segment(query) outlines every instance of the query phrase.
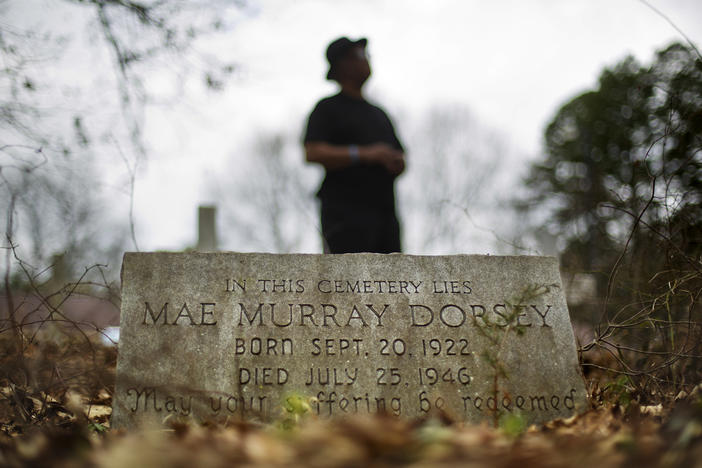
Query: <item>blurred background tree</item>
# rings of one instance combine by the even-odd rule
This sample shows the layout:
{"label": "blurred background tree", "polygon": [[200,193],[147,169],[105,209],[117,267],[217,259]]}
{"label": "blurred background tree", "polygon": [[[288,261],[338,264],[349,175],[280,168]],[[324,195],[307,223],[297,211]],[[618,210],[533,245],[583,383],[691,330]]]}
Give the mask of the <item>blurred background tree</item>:
{"label": "blurred background tree", "polygon": [[[194,88],[218,91],[237,66],[209,52],[200,52],[198,40],[232,27],[239,13],[246,15],[244,0],[0,0],[0,210],[4,216],[0,271],[3,282],[0,305],[0,339],[0,387],[17,389],[5,402],[27,395],[63,394],[78,381],[94,399],[99,388],[110,388],[114,361],[109,354],[97,360],[93,333],[118,321],[119,315],[107,301],[119,302],[118,278],[122,252],[127,248],[139,250],[132,214],[135,180],[147,162],[153,142],[145,141],[146,114],[156,106],[180,105]],[[28,421],[18,405],[18,420]],[[98,296],[97,300],[78,296],[85,294]]]}
{"label": "blurred background tree", "polygon": [[[564,270],[588,272],[598,276],[598,296],[605,298],[611,271],[628,242],[629,275],[632,291],[640,291],[649,280],[676,256],[684,254],[695,256],[694,243],[699,242],[702,154],[702,67],[695,51],[680,44],[674,44],[656,54],[653,64],[646,67],[629,57],[601,73],[598,89],[584,93],[562,106],[545,132],[545,158],[532,165],[525,183],[530,191],[529,198],[518,204],[521,209],[539,207],[543,212],[547,229],[566,240],[561,252]],[[665,249],[653,248],[651,241],[673,240]]]}
{"label": "blurred background tree", "polygon": [[[217,91],[236,69],[235,63],[225,63],[212,53],[198,51],[197,40],[231,27],[236,15],[246,11],[245,0],[54,0],[46,2],[0,2],[3,20],[0,24],[0,90],[0,208],[5,216],[4,247],[15,247],[0,269],[9,273],[16,253],[41,283],[60,272],[69,279],[94,263],[110,263],[113,279],[117,276],[121,253],[125,248],[138,249],[132,214],[133,193],[136,177],[148,159],[149,143],[142,138],[147,106],[166,105],[184,100],[195,79],[203,87]],[[38,7],[49,10],[36,15]],[[22,274],[12,276],[16,284]]]}
{"label": "blurred background tree", "polygon": [[[675,43],[658,52],[650,66],[641,65],[630,56],[601,73],[598,89],[581,94],[561,107],[545,132],[545,157],[531,166],[526,182],[530,194],[517,204],[519,209],[542,214],[540,228],[561,236],[561,261],[565,276],[585,273],[595,278],[595,289],[589,301],[570,305],[571,313],[577,320],[597,324],[589,350],[595,344],[611,351],[622,350],[622,339],[635,351],[628,359],[619,352],[620,368],[633,376],[653,374],[661,369],[657,382],[700,378],[700,324],[698,320],[702,289],[702,61],[697,49]],[[676,369],[674,365],[680,358],[686,363]],[[653,356],[662,358],[655,366]]]}
{"label": "blurred background tree", "polygon": [[475,245],[492,245],[491,251],[497,253],[513,253],[514,245],[510,238],[516,227],[510,223],[508,200],[511,186],[517,181],[509,179],[515,174],[507,168],[524,157],[510,145],[506,137],[477,118],[466,105],[436,104],[408,126],[404,142],[408,150],[408,169],[398,182],[398,202],[404,227],[403,246],[408,253],[442,255],[476,252]]}
{"label": "blurred background tree", "polygon": [[210,183],[209,198],[220,201],[219,216],[225,241],[221,248],[230,250],[281,253],[308,252],[320,250],[319,222],[314,203],[314,193],[316,189],[318,169],[303,163],[301,144],[293,135],[283,130],[255,135],[248,146],[232,154],[228,166],[232,169],[224,173],[213,173],[209,175]]}

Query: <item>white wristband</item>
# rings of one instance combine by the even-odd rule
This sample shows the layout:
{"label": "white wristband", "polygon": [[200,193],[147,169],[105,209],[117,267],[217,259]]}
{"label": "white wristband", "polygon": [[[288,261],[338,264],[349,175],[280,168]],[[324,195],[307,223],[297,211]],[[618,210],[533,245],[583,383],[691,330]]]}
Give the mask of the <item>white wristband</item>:
{"label": "white wristband", "polygon": [[361,162],[360,161],[360,156],[359,149],[357,145],[350,145],[349,148],[349,155],[352,165],[356,165]]}

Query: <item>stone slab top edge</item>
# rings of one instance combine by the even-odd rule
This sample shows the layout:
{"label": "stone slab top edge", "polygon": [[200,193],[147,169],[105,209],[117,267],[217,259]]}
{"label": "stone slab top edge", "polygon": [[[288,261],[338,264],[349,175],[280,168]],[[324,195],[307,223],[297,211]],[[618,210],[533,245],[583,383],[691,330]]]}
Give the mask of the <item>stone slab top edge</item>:
{"label": "stone slab top edge", "polygon": [[162,256],[190,255],[207,256],[213,256],[234,254],[248,256],[295,256],[318,257],[360,257],[364,256],[385,257],[389,257],[430,258],[463,257],[497,258],[504,259],[520,259],[524,258],[543,259],[551,259],[558,261],[558,257],[551,255],[504,255],[482,254],[453,254],[431,255],[396,253],[391,253],[387,254],[366,252],[356,253],[330,254],[322,253],[281,253],[259,252],[220,251],[214,252],[192,251],[149,251],[139,252],[129,251],[124,253],[124,257],[131,256],[141,256],[145,255]]}

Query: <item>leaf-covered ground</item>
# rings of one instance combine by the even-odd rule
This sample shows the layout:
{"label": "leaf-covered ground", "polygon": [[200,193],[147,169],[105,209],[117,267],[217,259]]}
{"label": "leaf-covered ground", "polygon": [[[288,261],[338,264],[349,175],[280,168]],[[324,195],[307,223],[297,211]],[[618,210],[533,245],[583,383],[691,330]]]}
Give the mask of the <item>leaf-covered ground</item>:
{"label": "leaf-covered ground", "polygon": [[[621,398],[621,388],[602,382],[592,382],[593,408],[584,414],[565,420],[557,420],[543,426],[526,428],[516,423],[497,428],[457,423],[440,414],[423,420],[405,420],[388,416],[358,417],[332,421],[303,417],[299,423],[262,425],[240,422],[227,425],[174,425],[136,432],[110,430],[109,423],[115,356],[115,349],[67,343],[62,346],[38,346],[25,350],[24,359],[20,361],[4,348],[0,386],[0,466],[188,467],[203,466],[308,466],[312,467],[451,466],[594,466],[598,468],[632,466],[702,466],[702,393],[699,386],[666,405],[640,406],[635,399]],[[33,384],[18,385],[17,375],[25,375],[28,369],[33,377]]]}

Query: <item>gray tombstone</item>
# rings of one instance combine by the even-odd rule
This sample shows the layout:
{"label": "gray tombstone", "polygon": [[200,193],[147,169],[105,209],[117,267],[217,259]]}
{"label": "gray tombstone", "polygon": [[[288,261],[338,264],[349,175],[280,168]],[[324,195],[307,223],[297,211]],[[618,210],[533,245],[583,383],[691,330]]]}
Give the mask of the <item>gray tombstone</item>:
{"label": "gray tombstone", "polygon": [[176,420],[221,421],[242,418],[269,421],[282,417],[291,398],[306,400],[312,413],[321,417],[383,412],[405,417],[416,417],[440,410],[464,422],[497,421],[512,414],[534,423],[569,416],[587,408],[587,399],[556,259],[551,257],[423,256],[368,254],[337,255],[212,253],[126,253],[123,261],[121,332],[112,425],[119,428]]}
{"label": "gray tombstone", "polygon": [[198,206],[198,239],[196,249],[203,252],[213,252],[218,250],[218,244],[216,230],[216,206]]}

